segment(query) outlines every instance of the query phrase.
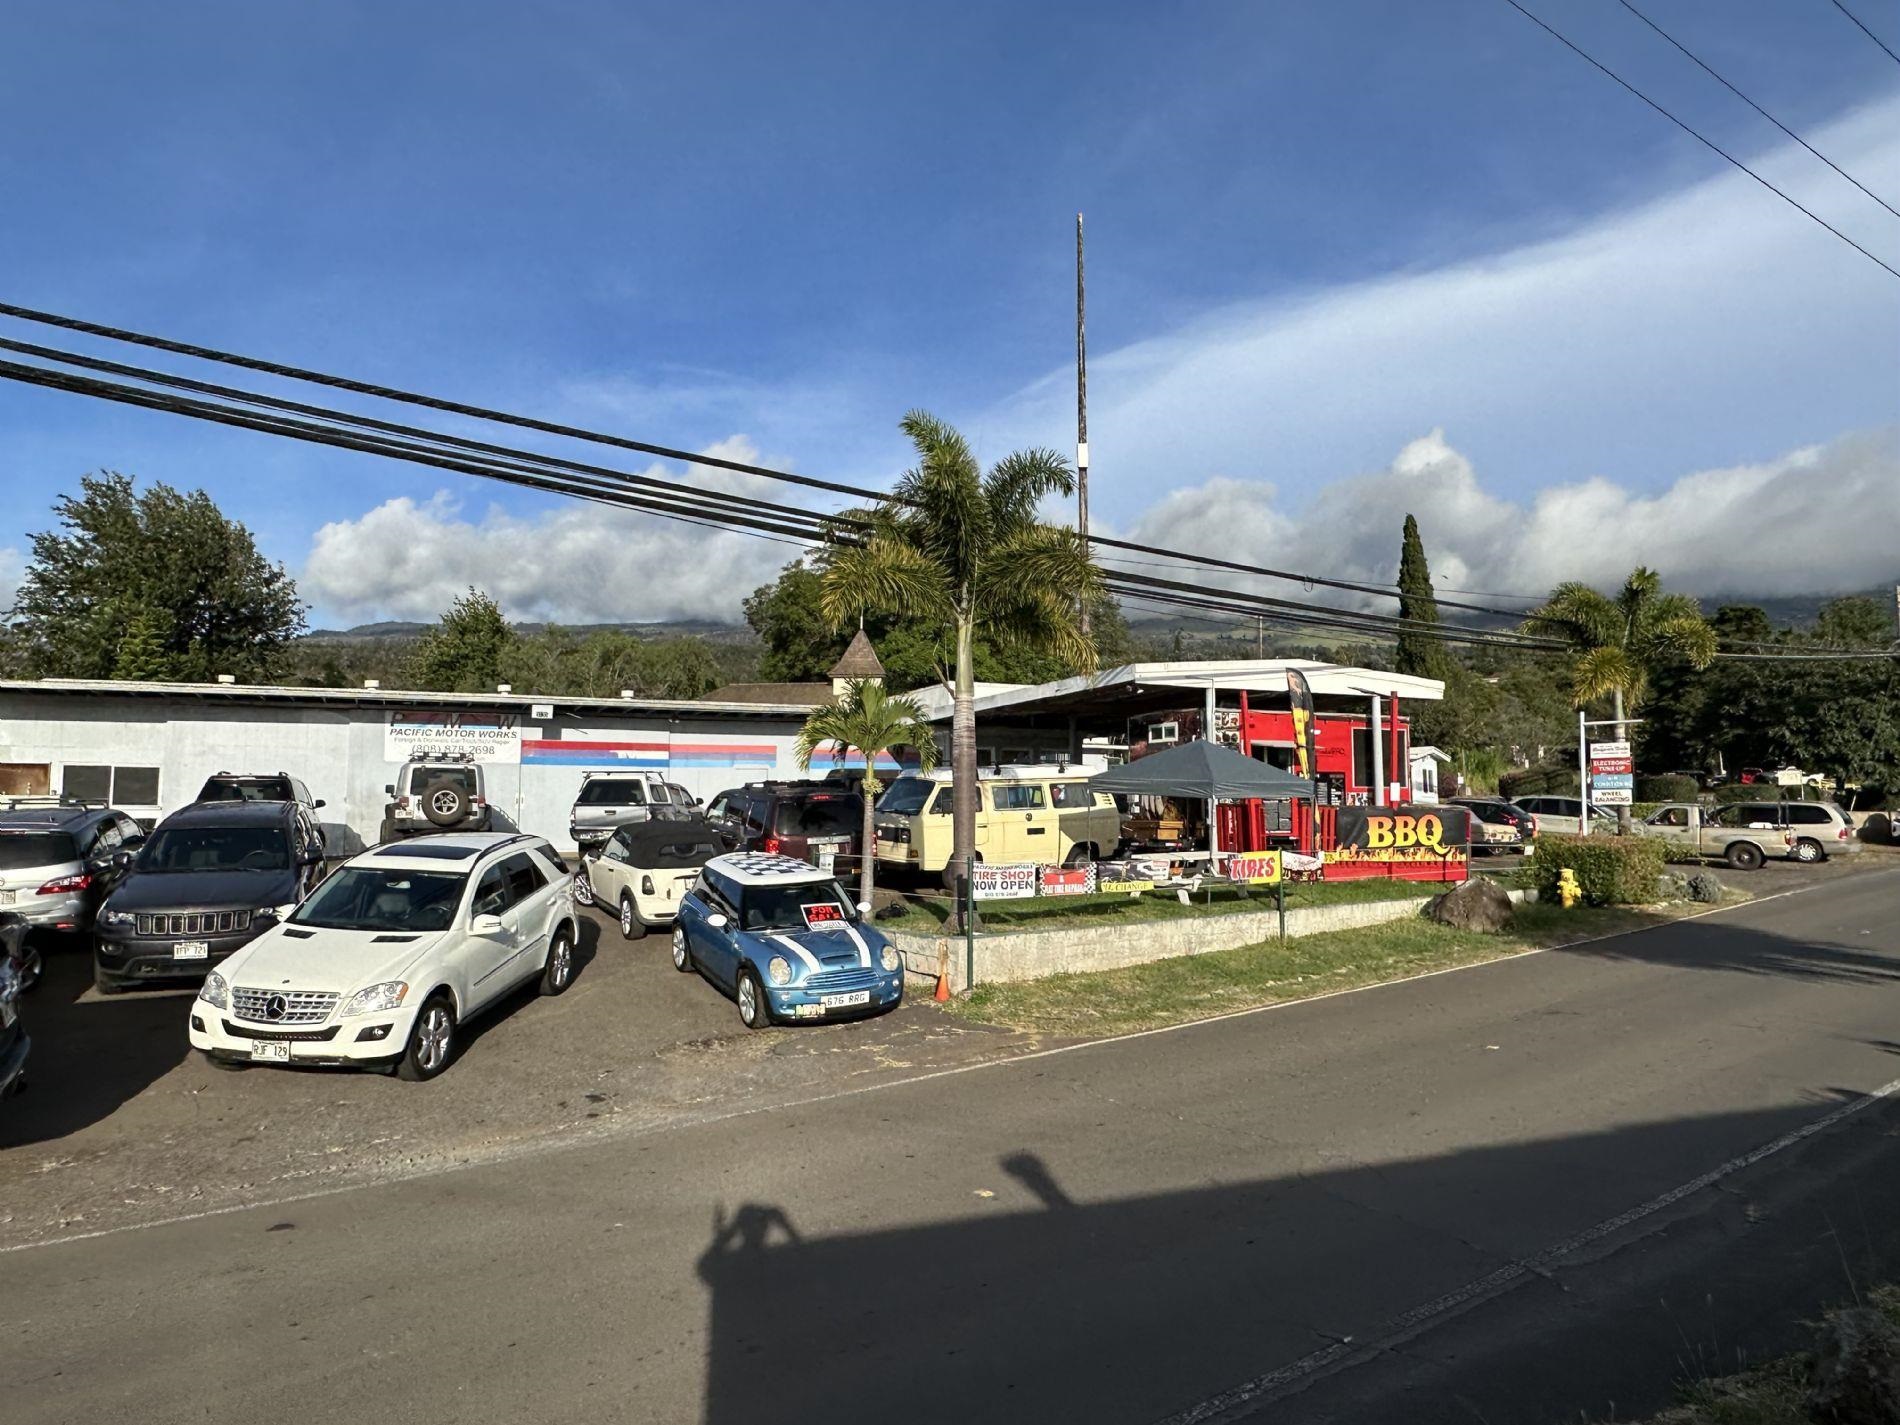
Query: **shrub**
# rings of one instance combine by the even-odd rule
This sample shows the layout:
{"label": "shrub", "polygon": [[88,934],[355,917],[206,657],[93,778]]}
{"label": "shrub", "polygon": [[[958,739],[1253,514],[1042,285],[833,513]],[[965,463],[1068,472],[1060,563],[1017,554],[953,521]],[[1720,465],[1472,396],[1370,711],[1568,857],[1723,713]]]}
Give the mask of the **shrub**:
{"label": "shrub", "polygon": [[1638,801],[1653,803],[1678,802],[1695,802],[1701,790],[1694,778],[1677,773],[1651,776],[1638,776],[1635,781],[1635,796]]}
{"label": "shrub", "polygon": [[1546,766],[1519,770],[1503,774],[1498,780],[1499,794],[1506,799],[1535,795],[1578,795],[1579,773],[1575,763],[1567,765]]}
{"label": "shrub", "polygon": [[1690,899],[1698,903],[1713,904],[1720,903],[1724,897],[1724,886],[1718,877],[1706,871],[1691,875],[1688,879],[1687,888]]}
{"label": "shrub", "polygon": [[1540,836],[1529,864],[1541,897],[1555,895],[1560,871],[1568,866],[1574,873],[1586,902],[1595,905],[1651,903],[1665,863],[1663,843],[1655,839],[1633,836],[1598,835],[1579,837],[1549,834]]}

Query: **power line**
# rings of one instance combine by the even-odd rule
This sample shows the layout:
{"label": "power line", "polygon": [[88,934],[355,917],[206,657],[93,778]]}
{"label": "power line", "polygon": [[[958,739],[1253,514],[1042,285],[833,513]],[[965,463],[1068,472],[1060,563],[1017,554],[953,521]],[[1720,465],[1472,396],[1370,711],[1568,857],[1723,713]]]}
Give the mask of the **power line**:
{"label": "power line", "polygon": [[1900,278],[1900,270],[1892,266],[1804,205],[1637,88],[1529,10],[1517,0],[1503,0],[1509,5],[1562,43],[1581,58],[1732,165],[1896,278]]}
{"label": "power line", "polygon": [[1782,132],[1894,216],[1900,217],[1900,210],[1872,191],[1768,111],[1681,43],[1635,6],[1631,0],[1618,0],[1623,7],[1743,101]]}
{"label": "power line", "polygon": [[1900,56],[1883,41],[1840,0],[1832,0],[1833,4],[1874,43],[1880,47],[1890,57],[1900,64]]}

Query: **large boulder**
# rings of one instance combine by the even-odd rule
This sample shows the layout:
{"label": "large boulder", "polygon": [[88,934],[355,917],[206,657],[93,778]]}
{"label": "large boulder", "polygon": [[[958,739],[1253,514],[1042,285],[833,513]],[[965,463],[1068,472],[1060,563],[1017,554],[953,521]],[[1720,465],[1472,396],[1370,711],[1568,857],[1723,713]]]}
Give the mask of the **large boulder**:
{"label": "large boulder", "polygon": [[1830,1313],[1819,1333],[1807,1410],[1811,1418],[1822,1425],[1900,1425],[1900,1331],[1882,1312],[1869,1308],[1852,1308]]}
{"label": "large boulder", "polygon": [[1456,929],[1495,932],[1505,929],[1512,920],[1513,908],[1507,893],[1489,878],[1479,877],[1467,881],[1453,890],[1433,899],[1426,908],[1428,918]]}

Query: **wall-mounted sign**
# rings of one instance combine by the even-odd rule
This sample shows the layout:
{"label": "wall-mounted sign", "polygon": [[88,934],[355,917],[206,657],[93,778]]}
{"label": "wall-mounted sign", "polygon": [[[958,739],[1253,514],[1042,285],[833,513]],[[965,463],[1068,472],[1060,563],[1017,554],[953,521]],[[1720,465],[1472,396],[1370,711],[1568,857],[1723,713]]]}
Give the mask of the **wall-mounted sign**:
{"label": "wall-mounted sign", "polygon": [[519,763],[521,759],[521,740],[518,714],[420,709],[399,709],[389,712],[385,732],[385,759],[397,762],[407,761],[419,751],[430,754],[467,755],[485,763]]}
{"label": "wall-mounted sign", "polygon": [[537,722],[545,722],[551,720],[554,715],[554,708],[552,704],[532,704],[531,709],[531,718]]}

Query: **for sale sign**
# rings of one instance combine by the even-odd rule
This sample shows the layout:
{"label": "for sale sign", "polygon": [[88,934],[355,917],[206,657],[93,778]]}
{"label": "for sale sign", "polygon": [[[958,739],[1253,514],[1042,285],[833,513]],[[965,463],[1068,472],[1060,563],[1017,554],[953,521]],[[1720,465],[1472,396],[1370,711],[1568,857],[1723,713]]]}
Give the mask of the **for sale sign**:
{"label": "for sale sign", "polygon": [[1041,867],[1034,863],[1003,865],[978,864],[972,871],[972,895],[979,900],[1032,898],[1038,894]]}

